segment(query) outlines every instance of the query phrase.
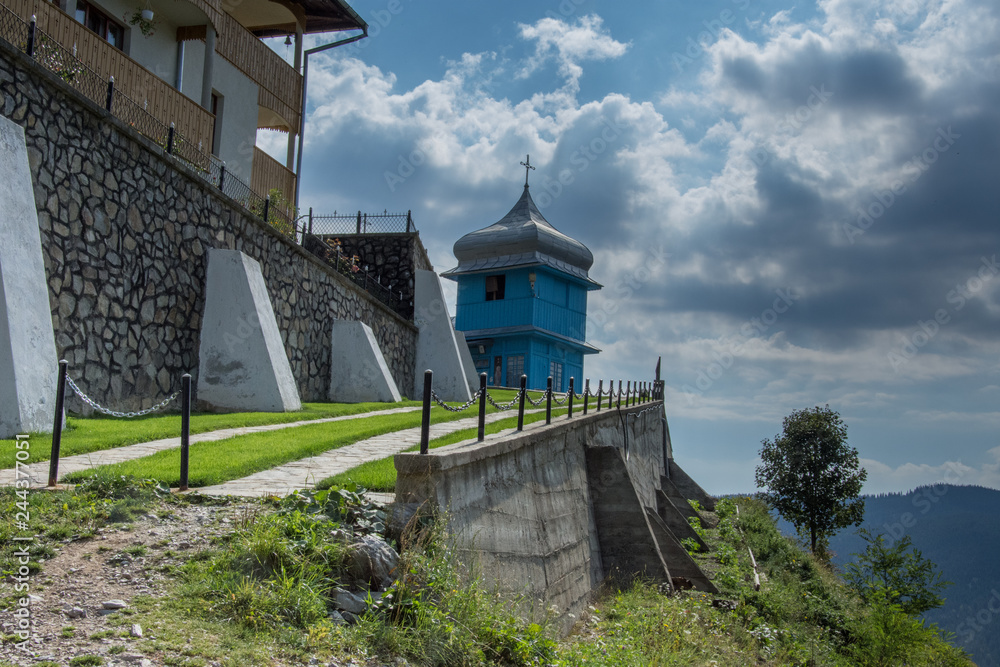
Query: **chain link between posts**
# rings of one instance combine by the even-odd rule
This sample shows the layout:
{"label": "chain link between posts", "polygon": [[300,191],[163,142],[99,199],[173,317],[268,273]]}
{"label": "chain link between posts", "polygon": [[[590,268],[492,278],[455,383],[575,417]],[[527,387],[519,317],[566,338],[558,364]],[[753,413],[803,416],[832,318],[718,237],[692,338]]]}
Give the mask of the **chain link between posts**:
{"label": "chain link between posts", "polygon": [[519,400],[522,392],[519,389],[517,394],[509,403],[503,404],[498,404],[487,390],[486,394],[487,400],[489,404],[499,411],[505,411],[511,409]]}
{"label": "chain link between posts", "polygon": [[543,405],[548,394],[547,390],[546,392],[543,392],[542,396],[536,401],[531,398],[529,394],[526,394],[525,397],[528,403],[530,403],[532,406],[539,407]]}
{"label": "chain link between posts", "polygon": [[470,401],[459,407],[453,407],[448,405],[444,402],[432,391],[431,394],[431,398],[441,407],[451,412],[461,412],[476,404],[479,397],[478,391]]}
{"label": "chain link between posts", "polygon": [[84,393],[76,384],[71,377],[67,376],[67,382],[80,399],[97,411],[110,416],[121,418],[133,418],[147,415],[162,409],[176,399],[181,394],[180,390],[176,391],[170,396],[159,403],[149,408],[133,412],[127,412],[115,411],[100,405]]}

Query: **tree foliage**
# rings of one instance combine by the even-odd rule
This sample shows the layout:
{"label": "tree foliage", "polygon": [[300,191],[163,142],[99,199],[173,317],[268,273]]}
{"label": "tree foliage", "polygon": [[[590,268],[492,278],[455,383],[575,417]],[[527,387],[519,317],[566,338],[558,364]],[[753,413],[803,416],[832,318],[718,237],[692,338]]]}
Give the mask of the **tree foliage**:
{"label": "tree foliage", "polygon": [[907,614],[918,615],[943,605],[946,599],[939,595],[951,582],[943,581],[943,574],[931,560],[923,557],[921,552],[913,546],[909,535],[887,544],[883,534],[874,535],[863,527],[858,533],[867,544],[864,553],[854,553],[858,560],[847,565],[844,577],[850,587],[856,590],[866,602],[883,598],[891,604],[897,605]]}
{"label": "tree foliage", "polygon": [[839,414],[827,406],[795,411],[783,420],[783,433],[772,440],[763,439],[760,454],[762,462],[756,469],[757,486],[767,489],[763,497],[802,534],[808,536],[812,553],[817,555],[817,546],[825,545],[829,537],[841,528],[862,523],[865,502],[858,496],[868,473],[860,466],[857,451],[848,445],[846,429]]}

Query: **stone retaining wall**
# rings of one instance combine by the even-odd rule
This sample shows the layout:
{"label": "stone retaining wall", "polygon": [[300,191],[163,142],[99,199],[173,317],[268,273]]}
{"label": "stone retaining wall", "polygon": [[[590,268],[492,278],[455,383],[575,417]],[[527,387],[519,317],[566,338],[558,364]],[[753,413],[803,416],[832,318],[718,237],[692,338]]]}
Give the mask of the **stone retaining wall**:
{"label": "stone retaining wall", "polygon": [[[0,41],[0,112],[25,128],[58,354],[70,361],[70,374],[87,394],[114,409],[131,410],[149,406],[179,388],[184,371],[197,376],[200,320],[203,309],[208,247],[239,249],[260,262],[284,343],[303,401],[326,400],[330,375],[330,339],[333,318],[363,321],[373,330],[398,387],[412,387],[416,328],[201,179],[194,171],[74,91],[68,84]],[[249,323],[234,322],[232,334],[238,338]]]}
{"label": "stone retaining wall", "polygon": [[413,302],[416,270],[434,270],[417,233],[386,234],[325,235],[321,238],[334,238],[340,241],[343,253],[347,256],[358,256],[361,267],[371,267],[370,271],[382,285],[390,286],[394,293],[402,293],[401,301],[411,307],[403,314],[412,316],[412,306]]}

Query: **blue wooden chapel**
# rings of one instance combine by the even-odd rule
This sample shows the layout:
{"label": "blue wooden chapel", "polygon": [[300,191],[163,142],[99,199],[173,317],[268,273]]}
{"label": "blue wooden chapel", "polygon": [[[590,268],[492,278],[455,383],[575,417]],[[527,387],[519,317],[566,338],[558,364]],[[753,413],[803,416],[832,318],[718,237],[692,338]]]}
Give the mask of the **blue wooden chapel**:
{"label": "blue wooden chapel", "polygon": [[464,333],[478,373],[486,372],[491,386],[518,387],[522,373],[527,375],[529,389],[545,389],[547,377],[552,376],[554,391],[567,391],[570,376],[577,379],[577,391],[582,391],[584,356],[600,351],[586,342],[587,295],[589,291],[600,289],[601,285],[589,278],[588,272],[593,263],[593,255],[586,246],[555,229],[542,215],[531,198],[526,175],[523,193],[512,209],[497,223],[462,236],[453,247],[459,265],[441,275],[458,283],[455,329]]}

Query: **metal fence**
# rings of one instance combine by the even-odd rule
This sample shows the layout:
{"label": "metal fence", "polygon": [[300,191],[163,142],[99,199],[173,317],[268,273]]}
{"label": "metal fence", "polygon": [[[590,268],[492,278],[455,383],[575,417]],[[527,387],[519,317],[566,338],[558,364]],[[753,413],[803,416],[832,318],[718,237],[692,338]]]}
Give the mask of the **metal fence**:
{"label": "metal fence", "polygon": [[[596,394],[592,392],[589,379],[585,380],[583,394],[575,392],[575,378],[570,377],[568,391],[559,398],[553,391],[553,376],[547,377],[547,388],[538,400],[534,400],[528,395],[527,376],[522,374],[518,392],[512,400],[505,404],[498,404],[488,391],[486,373],[480,373],[480,388],[467,403],[459,406],[449,406],[433,390],[433,371],[427,370],[424,374],[420,447],[420,454],[427,454],[429,449],[430,413],[432,401],[449,412],[462,412],[478,404],[478,426],[477,441],[482,442],[485,438],[486,405],[490,403],[498,412],[517,409],[517,431],[523,430],[526,401],[535,407],[545,406],[545,424],[551,424],[553,404],[567,407],[567,418],[572,419],[574,415],[574,401],[582,400],[582,414],[587,415],[591,398],[596,398],[595,410],[600,411],[606,399],[608,411],[616,407],[620,413],[623,406],[627,408],[642,403],[662,400],[663,392],[662,382],[658,379],[652,382],[628,381],[623,390],[623,381],[619,379],[617,392],[614,387],[614,382],[610,381],[606,393],[601,380]],[[628,441],[626,432],[623,451],[628,457]]]}
{"label": "metal fence", "polygon": [[359,211],[355,214],[338,214],[314,216],[310,210],[307,233],[323,236],[330,235],[409,233],[417,231],[412,219],[411,210],[404,213],[389,213],[385,211],[381,214],[370,214]]}

